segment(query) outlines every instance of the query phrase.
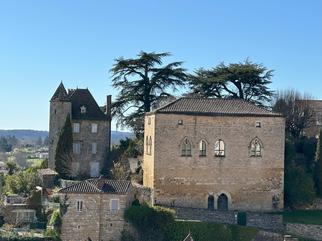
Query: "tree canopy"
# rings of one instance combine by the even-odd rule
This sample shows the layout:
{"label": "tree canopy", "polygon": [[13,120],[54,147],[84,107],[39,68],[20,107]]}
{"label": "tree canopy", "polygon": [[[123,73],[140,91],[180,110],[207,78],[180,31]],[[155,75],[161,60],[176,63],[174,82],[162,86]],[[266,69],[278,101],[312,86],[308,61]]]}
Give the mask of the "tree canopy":
{"label": "tree canopy", "polygon": [[143,132],[144,113],[151,111],[154,106],[161,100],[171,95],[170,91],[176,91],[178,86],[183,86],[187,78],[185,70],[182,66],[182,62],[173,62],[163,65],[163,59],[171,55],[169,53],[141,52],[137,56],[137,58],[124,59],[123,57],[116,59],[111,71],[113,75],[112,82],[113,87],[119,90],[119,93],[113,105],[113,114],[118,118],[118,123],[131,127],[136,134],[139,134]]}
{"label": "tree canopy", "polygon": [[273,93],[268,86],[271,82],[272,74],[273,71],[268,69],[262,65],[254,63],[248,60],[244,62],[227,64],[222,63],[211,69],[207,69],[201,68],[189,77],[189,83],[192,89],[191,94],[203,97],[226,98],[241,98],[261,106],[265,106],[268,105]]}
{"label": "tree canopy", "polygon": [[285,117],[286,121],[285,126],[286,124],[286,134],[290,137],[298,140],[303,133],[304,129],[309,127],[312,123],[313,111],[309,104],[310,96],[301,95],[299,92],[291,89],[285,91],[277,92],[273,105],[273,111],[281,113]]}

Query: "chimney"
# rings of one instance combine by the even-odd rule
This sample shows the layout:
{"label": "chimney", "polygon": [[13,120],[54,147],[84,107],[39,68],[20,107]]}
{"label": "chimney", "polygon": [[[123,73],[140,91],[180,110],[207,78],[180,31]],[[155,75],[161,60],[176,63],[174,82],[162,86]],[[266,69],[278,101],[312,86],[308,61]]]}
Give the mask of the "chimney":
{"label": "chimney", "polygon": [[106,100],[106,114],[108,119],[111,120],[111,111],[112,101],[112,97],[111,95],[107,95]]}

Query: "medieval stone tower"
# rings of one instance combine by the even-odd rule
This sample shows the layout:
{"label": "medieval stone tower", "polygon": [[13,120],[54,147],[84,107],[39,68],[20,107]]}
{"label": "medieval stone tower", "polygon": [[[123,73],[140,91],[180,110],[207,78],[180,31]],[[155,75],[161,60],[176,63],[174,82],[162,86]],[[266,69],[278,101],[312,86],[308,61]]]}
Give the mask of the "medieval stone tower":
{"label": "medieval stone tower", "polygon": [[95,100],[88,89],[72,89],[67,91],[62,83],[61,83],[56,90],[50,101],[50,112],[49,135],[50,144],[49,145],[49,167],[53,169],[55,168],[55,154],[60,132],[65,123],[67,115],[70,114],[73,133],[73,147],[71,171],[73,176],[88,176],[95,177],[99,176],[105,164],[110,147],[111,125],[111,96],[107,95],[106,104],[104,107],[99,107]]}

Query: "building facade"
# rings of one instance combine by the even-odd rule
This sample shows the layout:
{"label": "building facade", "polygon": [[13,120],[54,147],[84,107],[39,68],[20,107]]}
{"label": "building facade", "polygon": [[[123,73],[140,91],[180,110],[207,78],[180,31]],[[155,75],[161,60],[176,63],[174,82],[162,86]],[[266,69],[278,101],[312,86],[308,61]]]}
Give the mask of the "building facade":
{"label": "building facade", "polygon": [[153,189],[155,204],[183,207],[203,208],[223,210],[241,210],[266,211],[282,209],[283,205],[285,120],[281,115],[273,113],[242,100],[230,99],[216,99],[182,98],[147,114],[145,118],[145,136],[143,170],[143,181],[144,185]]}
{"label": "building facade", "polygon": [[305,102],[308,104],[312,111],[312,117],[308,127],[305,129],[303,134],[306,136],[311,137],[317,137],[321,128],[322,128],[322,100],[309,100]]}
{"label": "building facade", "polygon": [[61,236],[62,241],[75,241],[73,240],[85,241],[89,240],[96,241],[120,241],[121,233],[127,224],[124,220],[124,212],[131,204],[133,200],[133,195],[131,183],[127,181],[111,180],[96,178],[98,179],[91,179],[81,182],[60,190],[59,192],[62,200],[67,200],[67,212],[63,215],[62,220]]}
{"label": "building facade", "polygon": [[88,176],[95,177],[99,176],[101,171],[105,166],[110,147],[111,125],[111,96],[107,95],[106,106],[100,108],[88,89],[72,89],[67,92],[63,84],[61,83],[50,100],[50,104],[49,145],[49,167],[54,170],[55,166],[55,154],[60,132],[64,125],[67,117],[69,115],[71,119],[73,134],[73,147],[71,171],[72,171],[72,176]]}

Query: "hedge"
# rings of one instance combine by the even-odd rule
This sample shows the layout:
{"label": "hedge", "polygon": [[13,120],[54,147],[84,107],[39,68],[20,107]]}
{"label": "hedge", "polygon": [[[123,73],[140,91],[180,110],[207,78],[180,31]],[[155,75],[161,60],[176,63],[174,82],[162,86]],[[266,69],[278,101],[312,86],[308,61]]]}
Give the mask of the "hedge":
{"label": "hedge", "polygon": [[[187,235],[190,232],[195,241],[249,241],[254,238],[258,231],[257,229],[253,228],[230,225],[211,223],[183,221],[175,221],[174,216],[174,212],[168,209],[157,207],[151,207],[147,205],[141,206],[133,206],[125,211],[125,220],[129,221],[134,226],[138,232],[140,240],[149,241],[182,241]],[[136,240],[128,234],[124,233],[121,241],[131,241]]]}

